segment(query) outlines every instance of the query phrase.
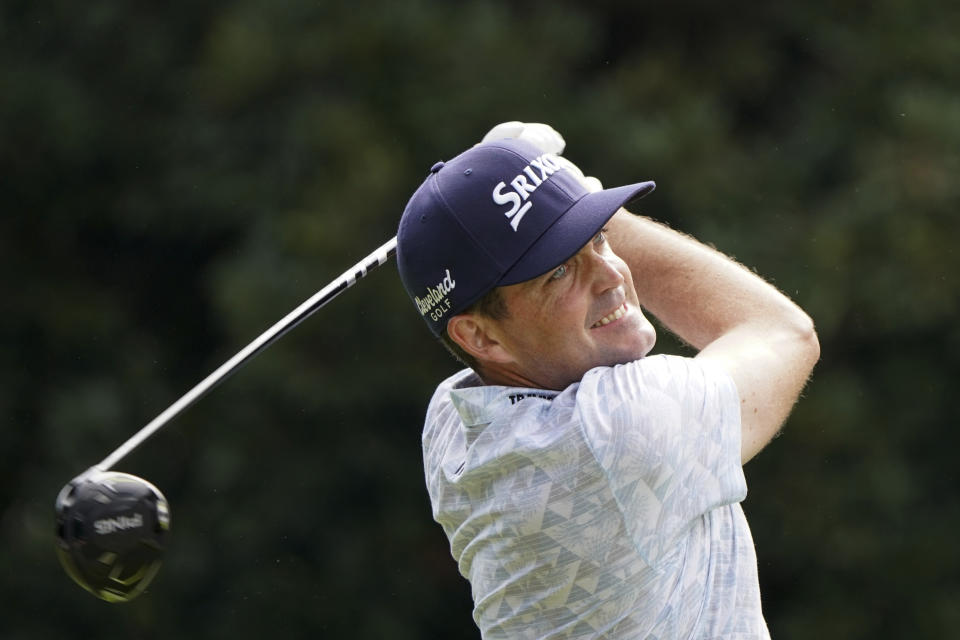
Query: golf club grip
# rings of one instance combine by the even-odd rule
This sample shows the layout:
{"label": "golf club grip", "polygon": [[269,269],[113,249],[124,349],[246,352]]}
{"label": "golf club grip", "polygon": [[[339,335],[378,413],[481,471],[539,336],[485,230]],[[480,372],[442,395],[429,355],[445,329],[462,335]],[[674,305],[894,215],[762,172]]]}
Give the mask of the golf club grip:
{"label": "golf club grip", "polygon": [[159,429],[194,403],[246,363],[367,274],[371,270],[383,264],[395,254],[397,241],[394,237],[342,274],[335,280],[309,298],[245,347],[181,397],[92,469],[107,471]]}

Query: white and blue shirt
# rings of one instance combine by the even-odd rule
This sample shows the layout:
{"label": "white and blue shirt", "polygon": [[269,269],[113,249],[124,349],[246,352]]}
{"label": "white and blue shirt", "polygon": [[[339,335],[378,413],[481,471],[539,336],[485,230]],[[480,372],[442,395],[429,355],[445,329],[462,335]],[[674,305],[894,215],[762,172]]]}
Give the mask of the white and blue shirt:
{"label": "white and blue shirt", "polygon": [[485,385],[468,369],[442,382],[430,403],[423,435],[425,474],[435,519],[443,526],[461,573],[471,582],[475,618],[484,639],[613,638],[728,638],[741,640],[770,638],[761,611],[755,551],[740,503],[747,494],[740,458],[740,401],[732,379],[695,359],[656,355],[626,365],[594,368],[562,392]]}

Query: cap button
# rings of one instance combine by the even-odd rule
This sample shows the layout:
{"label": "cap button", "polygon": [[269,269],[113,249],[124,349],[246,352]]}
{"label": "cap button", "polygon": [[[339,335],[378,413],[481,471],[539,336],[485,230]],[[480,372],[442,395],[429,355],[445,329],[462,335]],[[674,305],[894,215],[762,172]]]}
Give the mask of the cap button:
{"label": "cap button", "polygon": [[435,173],[439,171],[445,164],[443,161],[437,161],[430,169],[430,173]]}

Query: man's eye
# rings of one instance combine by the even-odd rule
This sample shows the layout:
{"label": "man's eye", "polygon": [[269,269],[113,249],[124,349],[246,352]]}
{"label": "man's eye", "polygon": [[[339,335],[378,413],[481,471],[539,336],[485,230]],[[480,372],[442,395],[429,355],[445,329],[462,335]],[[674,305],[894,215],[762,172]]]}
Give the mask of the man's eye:
{"label": "man's eye", "polygon": [[607,229],[603,228],[594,238],[594,243],[598,245],[602,245],[602,244],[606,243],[606,235]]}
{"label": "man's eye", "polygon": [[567,270],[567,265],[561,265],[550,275],[550,280],[557,280],[561,278],[566,274]]}

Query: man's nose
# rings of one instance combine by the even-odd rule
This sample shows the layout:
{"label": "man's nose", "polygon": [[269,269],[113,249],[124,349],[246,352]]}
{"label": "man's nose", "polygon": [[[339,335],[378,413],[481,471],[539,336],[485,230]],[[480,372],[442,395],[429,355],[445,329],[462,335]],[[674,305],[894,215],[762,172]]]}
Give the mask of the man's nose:
{"label": "man's nose", "polygon": [[610,254],[606,254],[598,252],[592,252],[589,256],[590,267],[594,280],[594,286],[600,292],[602,292],[622,285],[624,281],[624,276],[617,267],[617,258]]}

